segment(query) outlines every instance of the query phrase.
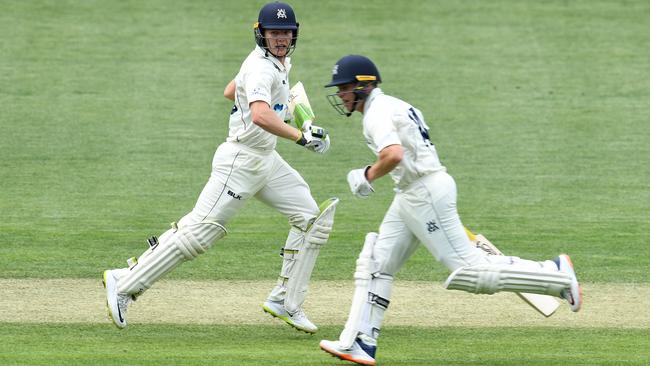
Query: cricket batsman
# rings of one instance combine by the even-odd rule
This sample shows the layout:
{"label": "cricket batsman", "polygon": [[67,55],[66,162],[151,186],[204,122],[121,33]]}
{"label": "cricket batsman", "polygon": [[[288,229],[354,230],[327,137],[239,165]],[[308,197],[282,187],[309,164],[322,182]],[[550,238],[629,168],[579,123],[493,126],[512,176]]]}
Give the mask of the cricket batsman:
{"label": "cricket batsman", "polygon": [[[193,259],[204,253],[216,242],[226,235],[228,222],[242,209],[247,201],[254,197],[277,210],[288,219],[290,229],[282,250],[283,262],[278,282],[271,291],[263,305],[263,310],[301,331],[313,333],[318,329],[307,317],[302,307],[307,291],[308,283],[319,250],[327,241],[332,229],[335,209],[338,199],[330,199],[319,207],[312,197],[308,184],[275,150],[278,137],[290,140],[303,150],[323,154],[330,147],[330,138],[325,130],[313,124],[313,111],[309,108],[299,108],[293,119],[298,129],[287,123],[288,116],[290,57],[298,41],[299,26],[293,8],[286,3],[274,2],[262,6],[253,29],[256,46],[244,61],[237,75],[225,88],[224,96],[234,101],[229,120],[229,134],[226,141],[219,146],[214,155],[211,174],[193,209],[159,237],[149,238],[150,247],[136,260],[131,261],[129,267],[104,271],[104,279],[109,313],[117,328],[127,327],[127,309],[130,302],[141,295],[162,277],[183,262]],[[242,258],[241,266],[249,266],[248,261]]]}
{"label": "cricket batsman", "polygon": [[393,179],[396,193],[377,233],[368,233],[357,261],[354,275],[355,289],[348,319],[338,341],[321,340],[320,348],[341,359],[365,365],[374,365],[377,343],[384,315],[390,303],[394,276],[421,242],[438,261],[452,271],[444,286],[448,289],[461,290],[478,294],[492,294],[499,291],[522,292],[549,295],[566,300],[573,312],[579,311],[582,303],[581,291],[569,256],[563,253],[554,259],[538,262],[511,256],[491,255],[471,244],[456,209],[456,184],[440,162],[427,125],[421,112],[407,102],[385,94],[377,85],[382,81],[376,65],[365,56],[349,55],[340,59],[334,66],[331,81],[326,87],[337,87],[339,91],[328,96],[330,103],[341,114],[349,116],[356,111],[362,114],[363,134],[368,146],[378,157],[373,164],[350,171],[347,178],[352,193],[361,198],[367,198],[375,191],[371,183],[388,173]]}

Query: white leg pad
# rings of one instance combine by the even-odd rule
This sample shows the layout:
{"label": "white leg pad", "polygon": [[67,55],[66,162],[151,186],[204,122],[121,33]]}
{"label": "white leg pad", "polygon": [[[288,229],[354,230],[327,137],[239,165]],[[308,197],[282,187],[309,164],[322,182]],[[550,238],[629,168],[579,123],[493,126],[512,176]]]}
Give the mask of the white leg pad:
{"label": "white leg pad", "polygon": [[269,295],[268,299],[272,301],[282,301],[286,298],[287,286],[299,253],[303,245],[305,238],[305,233],[300,229],[296,227],[292,227],[282,250],[283,263],[281,271],[276,285]]}
{"label": "white leg pad", "polygon": [[384,318],[384,314],[388,307],[390,302],[393,279],[393,276],[385,274],[380,274],[371,279],[367,296],[367,300],[363,307],[361,322],[358,325],[359,331],[375,340],[379,337],[379,332]]}
{"label": "white leg pad", "polygon": [[[167,241],[178,229],[178,227],[175,222],[173,222],[170,229],[161,234],[158,239],[158,243]],[[146,257],[152,253],[155,247],[151,247],[147,250],[139,257],[134,261],[132,260],[136,258],[130,258],[126,261],[129,263],[129,268],[132,268],[137,262],[146,260]],[[150,245],[152,243],[147,243]]]}
{"label": "white leg pad", "polygon": [[362,333],[376,340],[379,334],[385,311],[389,305],[392,287],[393,277],[385,274],[378,273],[378,266],[373,257],[373,248],[377,238],[377,233],[368,233],[362,250],[359,256],[354,276],[355,280],[355,289],[349,316],[339,339],[342,348],[351,348],[358,334]]}
{"label": "white leg pad", "polygon": [[301,249],[297,255],[296,260],[291,272],[287,274],[288,281],[286,286],[287,290],[285,301],[285,309],[290,313],[296,312],[302,305],[306,297],[308,289],[308,284],[318,255],[321,247],[326,244],[333,226],[336,207],[339,202],[339,198],[332,198],[321,204],[321,212],[304,234],[304,238]]}
{"label": "white leg pad", "polygon": [[164,241],[160,241],[156,247],[150,249],[141,256],[137,264],[130,268],[130,272],[119,279],[117,292],[138,296],[148,289],[158,280],[182,262],[193,259],[207,250],[217,240],[226,235],[227,231],[223,226],[215,222],[201,222],[180,228],[171,235],[167,235]]}
{"label": "white leg pad", "polygon": [[558,271],[542,270],[535,271],[510,265],[478,265],[458,268],[449,276],[444,285],[445,288],[451,290],[460,290],[477,294],[493,294],[500,291],[519,292],[526,292],[561,297],[561,292],[565,289],[569,288],[571,280],[567,274]]}

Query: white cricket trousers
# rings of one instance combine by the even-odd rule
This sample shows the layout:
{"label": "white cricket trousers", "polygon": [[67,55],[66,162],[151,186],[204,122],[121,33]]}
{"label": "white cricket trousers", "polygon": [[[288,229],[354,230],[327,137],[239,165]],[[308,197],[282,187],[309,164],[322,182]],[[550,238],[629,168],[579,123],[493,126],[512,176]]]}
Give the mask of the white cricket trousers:
{"label": "white cricket trousers", "polygon": [[418,179],[396,195],[381,224],[378,238],[373,251],[373,257],[379,264],[381,273],[394,275],[414,252],[419,243],[423,244],[433,256],[451,271],[463,266],[470,266],[489,263],[508,265],[515,264],[537,269],[540,263],[507,256],[488,256],[485,252],[471,244],[457,211],[456,201],[457,197],[456,184],[452,177],[443,170]]}
{"label": "white cricket trousers", "polygon": [[204,220],[217,222],[225,227],[251,197],[255,197],[264,203],[276,209],[289,219],[289,224],[305,230],[311,220],[317,216],[319,212],[318,206],[311,195],[309,186],[296,170],[291,167],[274,149],[265,151],[253,149],[242,144],[231,142],[225,142],[218,147],[213,158],[211,175],[200,195],[193,210],[179,221],[180,226],[200,222]]}

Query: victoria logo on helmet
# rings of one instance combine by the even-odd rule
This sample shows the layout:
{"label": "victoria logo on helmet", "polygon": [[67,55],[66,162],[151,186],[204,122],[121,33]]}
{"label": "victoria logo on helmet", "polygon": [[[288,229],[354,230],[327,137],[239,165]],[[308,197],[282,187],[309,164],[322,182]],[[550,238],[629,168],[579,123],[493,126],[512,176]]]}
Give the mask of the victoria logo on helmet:
{"label": "victoria logo on helmet", "polygon": [[333,75],[337,75],[338,73],[338,69],[339,65],[337,64],[335,64],[333,68],[332,73]]}
{"label": "victoria logo on helmet", "polygon": [[287,19],[286,10],[282,8],[277,10],[277,17],[278,19],[283,18]]}

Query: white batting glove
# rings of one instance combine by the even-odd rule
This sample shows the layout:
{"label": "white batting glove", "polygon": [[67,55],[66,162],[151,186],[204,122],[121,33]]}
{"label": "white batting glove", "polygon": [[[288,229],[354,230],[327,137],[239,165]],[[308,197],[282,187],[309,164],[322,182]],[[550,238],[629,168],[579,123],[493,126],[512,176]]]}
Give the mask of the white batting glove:
{"label": "white batting glove", "polygon": [[360,198],[368,198],[370,194],[374,192],[374,188],[371,185],[366,176],[366,172],[371,166],[367,166],[360,169],[355,169],[350,171],[347,176],[348,183],[350,187],[351,192],[356,196]]}
{"label": "white batting glove", "polygon": [[328,132],[324,129],[318,126],[312,125],[310,127],[310,131],[312,138],[312,142],[313,150],[318,153],[323,154],[329,149],[330,145],[330,138]]}
{"label": "white batting glove", "polygon": [[320,127],[311,125],[311,121],[306,121],[309,123],[303,125],[302,134],[300,139],[295,142],[302,146],[303,146],[309,150],[322,154],[326,152],[329,148],[330,144],[330,139],[328,134],[326,130]]}

